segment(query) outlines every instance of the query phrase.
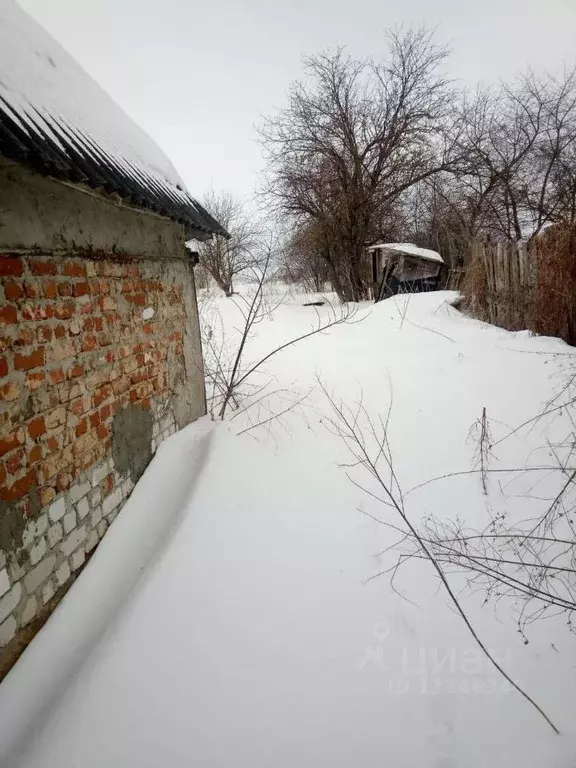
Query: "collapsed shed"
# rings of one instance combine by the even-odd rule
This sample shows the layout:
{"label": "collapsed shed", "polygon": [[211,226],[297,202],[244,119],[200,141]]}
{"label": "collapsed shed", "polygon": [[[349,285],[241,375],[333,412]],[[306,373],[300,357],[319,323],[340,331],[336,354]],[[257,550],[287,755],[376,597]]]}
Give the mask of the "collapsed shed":
{"label": "collapsed shed", "polygon": [[417,293],[432,290],[436,290],[444,261],[439,253],[430,249],[422,248],[410,243],[385,243],[370,246],[367,250],[370,258],[371,276],[374,300],[379,301],[397,293]]}

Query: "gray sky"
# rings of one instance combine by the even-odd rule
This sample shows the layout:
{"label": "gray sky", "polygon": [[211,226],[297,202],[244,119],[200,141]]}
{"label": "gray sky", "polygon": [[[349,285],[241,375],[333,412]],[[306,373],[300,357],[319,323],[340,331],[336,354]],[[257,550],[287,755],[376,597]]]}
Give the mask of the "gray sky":
{"label": "gray sky", "polygon": [[212,186],[248,196],[252,191],[262,164],[254,127],[261,115],[282,104],[288,84],[300,75],[302,55],[345,44],[352,54],[380,56],[384,49],[383,29],[397,24],[438,26],[437,40],[451,45],[450,74],[470,84],[510,77],[530,64],[535,69],[557,69],[576,62],[576,0],[283,0],[202,0],[19,0],[22,6],[42,24],[167,152],[191,191],[199,197]]}

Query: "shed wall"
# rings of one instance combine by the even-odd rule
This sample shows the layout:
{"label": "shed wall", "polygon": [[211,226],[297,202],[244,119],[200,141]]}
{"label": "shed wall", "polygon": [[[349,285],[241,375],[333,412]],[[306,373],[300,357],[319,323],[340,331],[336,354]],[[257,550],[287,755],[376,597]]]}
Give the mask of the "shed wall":
{"label": "shed wall", "polygon": [[[119,206],[57,182],[4,166],[0,184],[0,677],[2,672],[2,648],[7,659],[28,625],[53,606],[115,518],[160,443],[172,433],[205,413],[202,361],[193,271],[184,247],[184,231],[178,224]],[[14,195],[15,177],[23,187]]]}

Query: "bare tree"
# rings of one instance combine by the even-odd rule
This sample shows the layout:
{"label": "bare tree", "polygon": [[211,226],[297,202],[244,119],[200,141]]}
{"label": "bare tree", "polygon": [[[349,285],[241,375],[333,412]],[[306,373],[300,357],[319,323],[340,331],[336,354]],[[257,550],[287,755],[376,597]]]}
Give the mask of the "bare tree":
{"label": "bare tree", "polygon": [[[395,592],[394,580],[401,566],[413,558],[422,559],[429,563],[457,614],[481,651],[498,672],[544,719],[557,735],[560,731],[544,710],[506,671],[480,637],[449,578],[446,554],[428,537],[426,529],[422,530],[419,522],[409,515],[406,505],[406,495],[402,490],[394,464],[388,433],[392,409],[392,402],[385,417],[380,416],[377,422],[372,419],[360,400],[357,406],[352,408],[336,401],[319,379],[321,389],[331,405],[333,415],[326,426],[343,441],[350,455],[350,462],[345,465],[349,480],[369,498],[378,502],[382,510],[382,516],[365,513],[372,520],[387,527],[397,538],[380,555],[400,550],[395,563],[370,578],[376,578],[385,574],[391,574],[391,585]],[[386,512],[393,514],[391,519],[386,518]]]}
{"label": "bare tree", "polygon": [[229,297],[234,293],[234,278],[254,265],[253,249],[258,235],[258,225],[251,213],[245,209],[241,201],[228,192],[210,192],[205,197],[203,203],[229,234],[229,238],[218,234],[199,244],[199,257],[201,266],[209,273],[222,291]]}
{"label": "bare tree", "polygon": [[309,330],[272,349],[258,359],[252,359],[247,356],[250,341],[255,335],[258,325],[271,316],[282,302],[284,296],[270,300],[266,290],[271,281],[274,266],[281,256],[284,244],[271,235],[262,235],[254,245],[255,265],[249,268],[252,279],[248,291],[233,297],[243,321],[235,329],[235,338],[227,339],[222,319],[218,312],[212,313],[209,320],[204,319],[209,315],[205,306],[201,306],[201,330],[204,353],[204,368],[211,414],[223,420],[229,408],[239,408],[243,400],[249,399],[252,406],[255,396],[267,389],[269,382],[252,384],[255,374],[261,373],[265,365],[270,359],[292,346],[310,337],[324,332],[341,324],[355,321],[356,310],[355,306],[328,307],[328,316],[323,318],[317,312]]}
{"label": "bare tree", "polygon": [[524,90],[531,94],[533,102],[540,107],[542,114],[542,127],[537,140],[531,167],[530,182],[527,186],[527,206],[532,214],[533,233],[538,234],[546,223],[563,221],[571,224],[575,222],[576,165],[576,67],[560,76],[546,75],[538,78],[532,73],[524,79]]}
{"label": "bare tree", "polygon": [[419,189],[419,219],[413,221],[412,230],[418,232],[421,245],[433,245],[434,239],[440,236],[443,248],[459,242],[463,257],[467,247],[461,241],[486,236],[516,240],[537,235],[547,223],[574,222],[576,214],[576,71],[570,69],[561,76],[526,74],[509,84],[503,83],[498,89],[480,90],[456,103],[460,128],[457,137],[460,150],[459,159],[450,170],[424,182]]}
{"label": "bare tree", "polygon": [[328,265],[334,288],[344,301],[365,298],[368,280],[363,271],[365,245],[379,238],[388,212],[404,192],[420,181],[451,165],[453,147],[451,108],[452,88],[440,70],[448,51],[434,44],[431,31],[420,29],[388,33],[389,54],[386,61],[361,60],[346,55],[342,49],[305,59],[306,80],[294,84],[290,90],[288,107],[267,120],[261,130],[261,139],[268,162],[269,182],[266,193],[276,209],[302,225],[314,225],[318,251]]}
{"label": "bare tree", "polygon": [[[488,426],[485,409],[471,431],[477,442],[475,458],[484,493],[488,495],[487,479],[493,472],[506,477],[505,491],[500,484],[497,490],[501,510],[506,498],[520,493],[525,505],[532,513],[510,519],[505,510],[493,513],[488,505],[488,516],[484,525],[475,527],[465,524],[458,518],[427,518],[423,535],[434,555],[446,568],[464,573],[470,588],[484,592],[486,602],[510,601],[515,611],[518,630],[527,644],[527,627],[534,622],[552,616],[564,615],[569,631],[574,632],[573,616],[576,608],[576,469],[573,464],[576,451],[576,393],[574,389],[575,373],[571,370],[565,385],[539,414],[495,441]],[[513,436],[548,420],[550,427],[560,416],[568,428],[568,434],[555,443],[548,437],[541,450],[553,460],[543,466],[528,463],[522,467],[505,468],[497,465],[493,449]],[[464,473],[455,473],[443,478],[435,478],[426,483],[452,479]],[[529,490],[537,485],[539,490],[537,495]],[[531,478],[529,488],[524,490],[527,478]]]}
{"label": "bare tree", "polygon": [[325,290],[325,284],[330,281],[330,273],[326,260],[322,258],[321,251],[313,225],[308,225],[295,231],[289,239],[284,254],[282,269],[282,273],[285,280],[290,283],[299,283],[309,292],[321,292]]}

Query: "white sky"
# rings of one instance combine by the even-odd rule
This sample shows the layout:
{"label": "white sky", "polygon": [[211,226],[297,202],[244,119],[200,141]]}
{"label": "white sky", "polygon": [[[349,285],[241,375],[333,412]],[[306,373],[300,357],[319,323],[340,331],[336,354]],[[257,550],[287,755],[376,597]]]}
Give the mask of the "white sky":
{"label": "white sky", "polygon": [[555,69],[576,63],[576,0],[282,0],[202,0],[19,0],[22,6],[42,24],[168,153],[193,195],[200,196],[212,186],[248,196],[252,191],[262,164],[254,126],[263,114],[282,104],[288,84],[300,75],[302,55],[344,44],[353,54],[380,56],[384,47],[383,29],[397,24],[438,26],[437,41],[453,46],[449,73],[471,84],[506,78],[527,67]]}

